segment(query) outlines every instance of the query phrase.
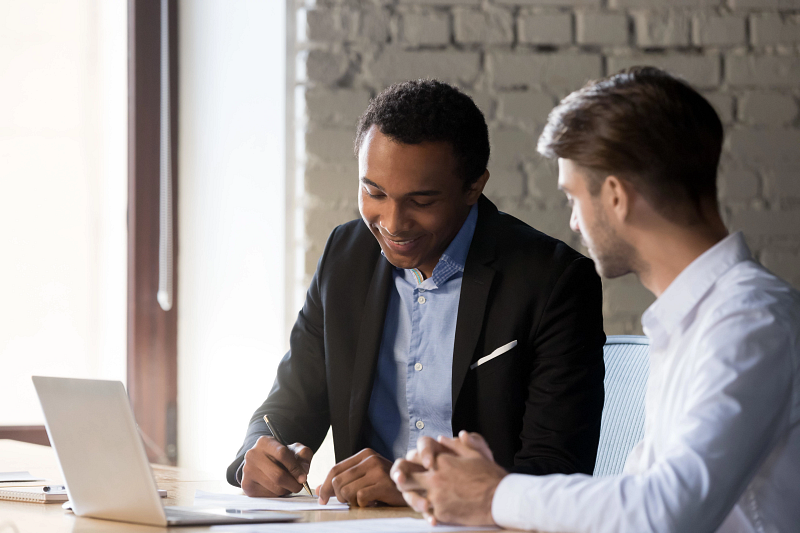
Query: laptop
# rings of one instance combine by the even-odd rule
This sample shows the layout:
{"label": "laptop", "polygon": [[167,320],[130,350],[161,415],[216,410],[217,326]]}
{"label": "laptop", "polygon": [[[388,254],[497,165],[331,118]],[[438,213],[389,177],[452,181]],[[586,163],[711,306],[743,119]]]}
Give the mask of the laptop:
{"label": "laptop", "polygon": [[137,427],[124,386],[118,381],[58,378],[34,376],[33,381],[44,413],[47,432],[57,457],[74,513],[80,516],[158,526],[203,525],[248,523],[284,522],[297,520],[300,516],[277,512],[163,506]]}

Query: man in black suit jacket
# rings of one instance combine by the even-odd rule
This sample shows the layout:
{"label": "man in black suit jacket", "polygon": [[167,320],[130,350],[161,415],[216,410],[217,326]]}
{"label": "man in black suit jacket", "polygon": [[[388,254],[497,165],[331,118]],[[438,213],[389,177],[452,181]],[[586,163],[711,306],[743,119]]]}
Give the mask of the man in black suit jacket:
{"label": "man in black suit jacket", "polygon": [[[360,121],[356,145],[360,176],[359,207],[363,218],[335,228],[329,238],[290,338],[291,349],[281,361],[272,392],[252,417],[244,444],[228,470],[228,481],[253,496],[274,496],[301,489],[312,455],[332,425],[337,464],[319,490],[323,502],[333,495],[354,505],[404,504],[388,474],[394,457],[384,457],[367,447],[377,430],[367,416],[380,355],[384,355],[384,326],[396,276],[404,269],[414,269],[420,277],[428,278],[477,203],[477,219],[463,269],[452,350],[452,372],[441,379],[451,384],[452,431],[467,430],[484,434],[498,464],[515,472],[535,474],[593,472],[603,400],[603,381],[601,285],[592,262],[562,243],[499,211],[481,192],[488,178],[488,133],[483,116],[471,100],[454,88],[436,81],[416,81],[390,87],[374,100]],[[291,447],[281,446],[270,434],[262,418],[267,413]],[[484,357],[499,349],[508,351],[488,360]]]}

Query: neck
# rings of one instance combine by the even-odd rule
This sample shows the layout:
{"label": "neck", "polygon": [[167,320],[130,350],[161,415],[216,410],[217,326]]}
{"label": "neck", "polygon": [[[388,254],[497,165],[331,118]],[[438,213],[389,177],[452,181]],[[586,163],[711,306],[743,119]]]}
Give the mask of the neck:
{"label": "neck", "polygon": [[680,273],[701,255],[727,236],[728,232],[717,214],[707,222],[689,226],[681,226],[669,223],[655,230],[646,232],[640,239],[641,245],[637,247],[640,253],[641,265],[636,272],[642,284],[658,298]]}

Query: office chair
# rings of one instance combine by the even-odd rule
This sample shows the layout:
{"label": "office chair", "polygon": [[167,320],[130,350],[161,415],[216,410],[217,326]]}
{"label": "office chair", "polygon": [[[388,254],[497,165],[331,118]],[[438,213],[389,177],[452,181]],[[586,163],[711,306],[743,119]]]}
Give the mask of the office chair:
{"label": "office chair", "polygon": [[643,438],[645,412],[644,408],[646,388],[649,370],[649,339],[645,336],[615,335],[608,337],[604,347],[605,377],[604,381],[605,397],[601,422],[601,431],[596,462],[593,475],[597,477],[621,474],[627,457],[635,445]]}

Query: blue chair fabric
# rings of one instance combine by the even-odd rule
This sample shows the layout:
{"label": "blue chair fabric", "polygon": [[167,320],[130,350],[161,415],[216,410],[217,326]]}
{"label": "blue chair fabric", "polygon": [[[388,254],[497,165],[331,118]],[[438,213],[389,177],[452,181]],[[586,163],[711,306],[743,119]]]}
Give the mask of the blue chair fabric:
{"label": "blue chair fabric", "polygon": [[644,437],[645,397],[649,368],[649,339],[645,336],[617,335],[608,337],[604,348],[605,376],[604,380],[605,392],[605,400],[602,414],[600,438],[597,457],[593,475],[597,477],[616,475],[622,473],[626,459],[633,447]]}

